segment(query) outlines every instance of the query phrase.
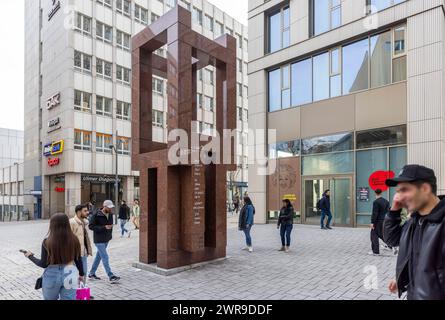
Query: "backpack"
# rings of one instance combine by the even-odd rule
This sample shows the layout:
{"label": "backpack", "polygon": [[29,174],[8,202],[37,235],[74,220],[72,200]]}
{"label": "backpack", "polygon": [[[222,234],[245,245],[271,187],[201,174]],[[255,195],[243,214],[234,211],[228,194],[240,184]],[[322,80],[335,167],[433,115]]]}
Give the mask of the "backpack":
{"label": "backpack", "polygon": [[322,198],[318,200],[316,204],[316,206],[317,210],[321,210],[322,209],[321,206]]}

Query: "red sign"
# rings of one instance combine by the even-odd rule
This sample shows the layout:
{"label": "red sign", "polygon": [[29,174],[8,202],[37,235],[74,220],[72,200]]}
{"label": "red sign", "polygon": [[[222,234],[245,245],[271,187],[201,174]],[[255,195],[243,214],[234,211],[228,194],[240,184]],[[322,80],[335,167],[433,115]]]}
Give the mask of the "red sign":
{"label": "red sign", "polygon": [[49,166],[52,167],[56,166],[60,164],[60,158],[49,158],[48,161],[47,160]]}
{"label": "red sign", "polygon": [[56,187],[55,190],[55,191],[60,193],[65,192],[65,188],[60,187]]}
{"label": "red sign", "polygon": [[391,179],[395,177],[395,173],[392,171],[375,171],[369,178],[369,185],[373,191],[379,189],[385,191],[389,189],[388,185],[387,187],[385,183],[386,179]]}

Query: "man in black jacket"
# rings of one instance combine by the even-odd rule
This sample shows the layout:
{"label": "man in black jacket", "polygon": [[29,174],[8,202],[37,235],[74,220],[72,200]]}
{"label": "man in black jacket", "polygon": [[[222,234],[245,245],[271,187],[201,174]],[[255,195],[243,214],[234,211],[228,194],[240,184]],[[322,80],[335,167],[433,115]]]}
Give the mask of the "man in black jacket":
{"label": "man in black jacket", "polygon": [[90,220],[89,229],[93,231],[94,241],[97,251],[91,270],[88,276],[90,280],[101,280],[96,275],[97,268],[102,260],[104,268],[111,283],[115,283],[119,281],[119,277],[115,276],[111,270],[109,263],[109,257],[107,252],[108,242],[112,239],[113,223],[113,217],[112,210],[115,206],[111,200],[106,200],[103,204],[103,208],[94,213]]}
{"label": "man in black jacket", "polygon": [[[386,184],[391,187],[397,186],[397,191],[391,209],[384,222],[384,239],[387,244],[394,247],[399,245],[399,253],[396,270],[396,280],[391,281],[389,288],[392,293],[398,292],[399,297],[406,291],[408,300],[445,300],[445,199],[437,197],[437,180],[433,170],[419,165],[409,165],[404,167],[398,178],[386,180]],[[411,213],[411,218],[401,227],[401,212],[404,207]]]}
{"label": "man in black jacket", "polygon": [[375,190],[376,199],[373,203],[373,207],[371,219],[371,231],[370,235],[371,239],[371,244],[372,252],[369,253],[375,255],[380,255],[380,250],[379,239],[383,239],[383,225],[386,215],[389,211],[390,207],[389,201],[385,199],[382,195],[382,190],[380,189]]}

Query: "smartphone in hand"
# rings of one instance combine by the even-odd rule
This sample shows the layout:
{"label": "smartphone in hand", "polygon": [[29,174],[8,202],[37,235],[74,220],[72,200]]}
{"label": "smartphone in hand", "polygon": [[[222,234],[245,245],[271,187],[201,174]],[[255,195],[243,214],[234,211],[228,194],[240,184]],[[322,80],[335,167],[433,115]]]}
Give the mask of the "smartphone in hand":
{"label": "smartphone in hand", "polygon": [[27,250],[21,249],[18,251],[24,254],[28,253],[27,252]]}

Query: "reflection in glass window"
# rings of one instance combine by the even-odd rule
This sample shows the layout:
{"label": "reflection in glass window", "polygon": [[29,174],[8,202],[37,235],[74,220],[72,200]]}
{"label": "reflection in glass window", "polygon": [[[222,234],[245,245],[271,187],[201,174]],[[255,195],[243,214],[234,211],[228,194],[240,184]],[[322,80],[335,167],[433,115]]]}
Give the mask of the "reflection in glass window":
{"label": "reflection in glass window", "polygon": [[407,1],[405,0],[367,0],[368,12],[369,13],[375,13],[388,8],[395,5]]}
{"label": "reflection in glass window", "polygon": [[354,167],[353,152],[342,152],[340,153],[332,153],[320,155],[316,155],[306,156],[302,157],[302,171],[303,175],[327,175],[334,174],[353,173]]}
{"label": "reflection in glass window", "polygon": [[343,47],[343,51],[342,55],[343,61],[343,94],[346,94],[369,88],[368,77],[369,42],[368,38]]}
{"label": "reflection in glass window", "polygon": [[291,70],[292,86],[292,105],[297,106],[305,104],[312,102],[312,59],[308,59],[292,64]]}
{"label": "reflection in glass window", "polygon": [[286,7],[268,16],[268,52],[272,53],[276,51],[289,46],[290,44],[290,14],[289,7]]}
{"label": "reflection in glass window", "polygon": [[356,137],[357,145],[357,149],[373,148],[376,147],[398,145],[402,145],[407,143],[407,129],[406,125],[391,127],[384,128],[365,131],[357,132]]}
{"label": "reflection in glass window", "polygon": [[269,151],[270,149],[269,156],[271,159],[284,158],[295,157],[300,155],[300,140],[295,140],[291,141],[283,142],[271,145],[270,146]]}
{"label": "reflection in glass window", "polygon": [[[393,171],[396,175],[400,172],[401,172],[404,166],[407,165],[407,148],[408,147],[405,146],[401,147],[396,147],[390,148],[389,159],[389,170]],[[390,188],[390,195],[389,199],[393,199],[396,189],[394,188]]]}
{"label": "reflection in glass window", "polygon": [[311,138],[302,140],[302,153],[306,155],[309,154],[327,153],[332,152],[346,151],[353,150],[353,137],[352,133],[343,133],[345,134],[340,134],[328,136]]}
{"label": "reflection in glass window", "polygon": [[271,112],[276,111],[281,109],[281,71],[280,69],[276,69],[276,70],[269,72],[269,112]]}
{"label": "reflection in glass window", "polygon": [[341,0],[312,0],[312,35],[317,35],[338,27],[341,26]]}
{"label": "reflection in glass window", "polygon": [[371,86],[372,88],[385,85],[391,83],[391,63],[392,59],[391,48],[391,32],[390,31],[374,36],[370,38],[371,66]]}
{"label": "reflection in glass window", "polygon": [[330,79],[329,78],[330,73],[329,70],[329,54],[327,51],[326,53],[313,57],[313,76],[314,86],[313,90],[314,100],[315,101],[321,100],[329,98],[330,91],[329,86]]}
{"label": "reflection in glass window", "polygon": [[282,93],[281,92],[282,97],[282,101],[281,105],[282,109],[286,109],[290,107],[291,103],[290,86],[290,73],[289,69],[290,69],[289,65],[282,67]]}

